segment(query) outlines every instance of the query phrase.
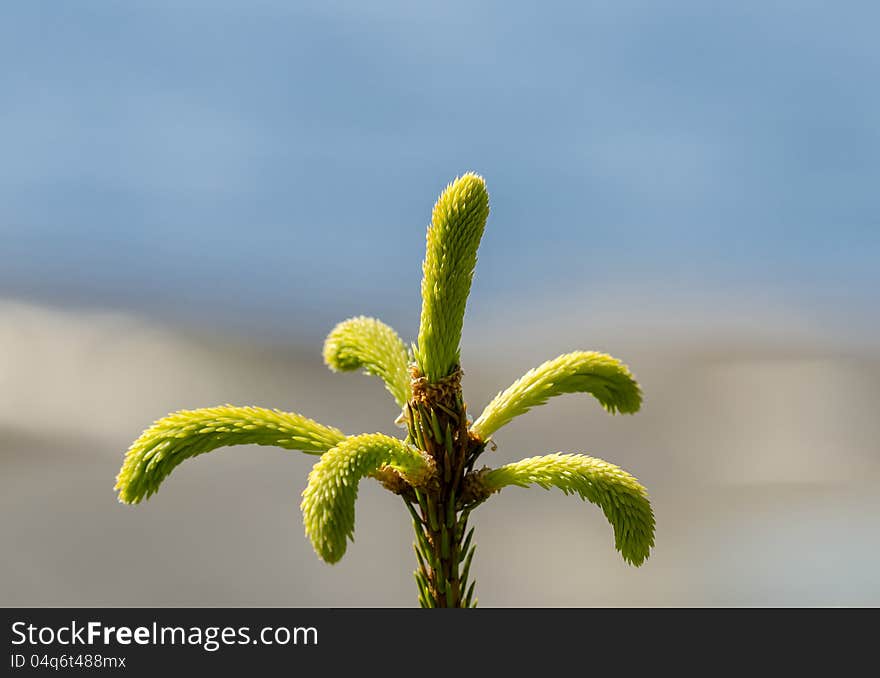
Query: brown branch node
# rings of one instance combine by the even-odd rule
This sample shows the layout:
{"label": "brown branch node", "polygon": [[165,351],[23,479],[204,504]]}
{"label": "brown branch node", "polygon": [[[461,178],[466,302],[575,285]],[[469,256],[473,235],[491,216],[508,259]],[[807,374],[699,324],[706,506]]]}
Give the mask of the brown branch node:
{"label": "brown branch node", "polygon": [[465,475],[462,484],[462,490],[459,502],[460,509],[467,508],[472,508],[483,502],[491,496],[496,490],[488,488],[483,479],[486,474],[491,470],[489,467],[484,467],[478,470],[473,471]]}
{"label": "brown branch node", "polygon": [[410,369],[412,384],[412,401],[428,406],[438,403],[452,409],[456,409],[456,400],[461,394],[461,381],[463,372],[457,364],[449,375],[433,383],[428,381],[415,364],[411,364]]}

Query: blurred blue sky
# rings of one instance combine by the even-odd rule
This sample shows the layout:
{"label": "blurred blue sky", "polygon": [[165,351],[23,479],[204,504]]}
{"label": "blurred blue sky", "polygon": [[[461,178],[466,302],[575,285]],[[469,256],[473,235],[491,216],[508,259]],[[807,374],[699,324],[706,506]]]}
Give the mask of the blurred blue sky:
{"label": "blurred blue sky", "polygon": [[854,318],[875,317],[880,300],[880,9],[877,3],[745,2],[309,2],[257,1],[45,2],[4,2],[0,27],[0,296],[53,304],[132,310],[171,320],[279,335],[325,332],[329,323],[358,312],[381,315],[411,332],[417,322],[420,265],[431,207],[439,191],[457,174],[472,169],[486,176],[493,204],[473,294],[481,306],[523,298],[590,296],[591,290],[662,290],[669,295],[772,297],[783,305]]}

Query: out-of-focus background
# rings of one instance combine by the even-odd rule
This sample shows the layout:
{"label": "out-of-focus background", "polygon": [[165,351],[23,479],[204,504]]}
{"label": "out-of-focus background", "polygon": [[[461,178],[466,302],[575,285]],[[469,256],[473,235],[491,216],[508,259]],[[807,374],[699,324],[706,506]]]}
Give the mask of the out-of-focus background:
{"label": "out-of-focus background", "polygon": [[360,313],[383,317],[410,341],[418,328],[420,266],[432,203],[449,180],[470,169],[486,176],[493,203],[464,329],[465,397],[475,415],[499,389],[542,360],[576,348],[606,350],[629,364],[645,388],[646,404],[637,416],[609,417],[587,396],[565,396],[502,429],[490,465],[551,451],[586,452],[621,464],[649,487],[658,520],[656,552],[640,570],[622,563],[600,510],[554,491],[508,489],[476,512],[478,594],[482,606],[879,605],[880,565],[880,190],[880,11],[875,3],[747,2],[444,3],[155,1],[145,2],[7,2],[0,27],[0,432],[0,605],[198,605],[405,606],[415,604],[411,527],[401,503],[371,481],[362,483],[355,542],[339,565],[320,564],[302,532],[299,498],[314,457],[269,448],[233,447],[184,463],[151,501],[137,507],[119,505],[112,489],[123,452],[144,427],[169,411],[231,402],[293,409],[349,432],[396,432],[394,403],[370,377],[332,374],[321,365],[321,341],[336,321]]}

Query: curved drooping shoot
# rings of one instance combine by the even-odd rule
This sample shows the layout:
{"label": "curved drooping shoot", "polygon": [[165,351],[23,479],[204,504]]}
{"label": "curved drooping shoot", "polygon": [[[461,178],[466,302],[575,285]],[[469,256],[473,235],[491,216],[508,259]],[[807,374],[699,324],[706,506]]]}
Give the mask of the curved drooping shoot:
{"label": "curved drooping shoot", "polygon": [[325,341],[323,355],[326,365],[333,371],[353,371],[361,368],[368,374],[379,376],[400,407],[404,406],[411,394],[408,352],[402,340],[392,328],[377,319],[359,316],[339,323],[330,333]]}
{"label": "curved drooping shoot", "polygon": [[348,438],[324,454],[311,470],[301,505],[306,533],[318,555],[328,563],[335,563],[345,554],[347,538],[353,540],[355,520],[355,507],[360,479],[388,467],[395,471],[413,487],[420,487],[427,483],[435,472],[435,465],[432,459],[416,448],[397,439],[381,434],[365,434]]}
{"label": "curved drooping shoot", "polygon": [[459,362],[461,336],[465,309],[477,260],[477,252],[489,213],[488,193],[483,178],[473,173],[467,173],[448,185],[434,206],[431,223],[427,232],[426,256],[423,264],[422,305],[418,342],[415,352],[415,360],[422,374],[431,384],[447,376]]}
{"label": "curved drooping shoot", "polygon": [[346,436],[336,428],[325,426],[298,414],[256,407],[225,406],[178,411],[158,420],[141,435],[128,449],[115,486],[120,502],[134,504],[152,496],[174,468],[187,459],[226,446],[249,444],[268,445],[315,454],[320,454],[343,441]]}
{"label": "curved drooping shoot", "polygon": [[575,494],[601,508],[614,530],[615,546],[625,560],[635,566],[640,566],[648,556],[654,544],[655,519],[645,488],[631,475],[619,467],[602,460],[582,455],[557,453],[529,458],[488,471],[480,478],[487,491],[494,492],[510,485],[525,487],[534,484],[546,489],[554,486],[567,494]]}
{"label": "curved drooping shoot", "polygon": [[616,359],[603,353],[578,351],[561,355],[530,370],[492,400],[471,427],[472,431],[484,440],[513,419],[534,407],[545,404],[549,398],[566,393],[588,393],[594,396],[609,413],[635,413],[641,406],[641,390],[625,364]]}
{"label": "curved drooping shoot", "polygon": [[405,424],[407,435],[404,441],[380,433],[350,436],[297,414],[252,407],[221,407],[176,412],[154,423],[129,447],[115,485],[121,502],[137,503],[153,495],[170,472],[184,460],[224,446],[247,444],[271,445],[321,455],[311,470],[301,503],[305,532],[319,557],[330,564],[341,560],[354,533],[356,503],[360,480],[371,476],[402,499],[413,520],[420,606],[427,607],[469,607],[477,605],[471,569],[475,548],[469,514],[494,493],[508,486],[555,488],[600,506],[613,528],[616,547],[627,563],[640,566],[654,546],[654,515],[644,487],[631,475],[608,462],[582,455],[560,453],[526,459],[494,469],[473,470],[493,434],[516,417],[560,394],[591,393],[609,413],[634,413],[641,407],[641,390],[625,364],[603,353],[581,351],[564,354],[527,372],[490,402],[474,423],[470,422],[461,388],[460,345],[463,321],[481,240],[490,209],[484,179],[468,172],[448,185],[435,204],[428,232],[421,287],[422,305],[418,339],[411,352],[393,329],[376,319],[360,316],[338,323],[329,334],[323,348],[324,361],[331,370],[340,372],[360,370],[380,378],[403,411],[397,422]]}

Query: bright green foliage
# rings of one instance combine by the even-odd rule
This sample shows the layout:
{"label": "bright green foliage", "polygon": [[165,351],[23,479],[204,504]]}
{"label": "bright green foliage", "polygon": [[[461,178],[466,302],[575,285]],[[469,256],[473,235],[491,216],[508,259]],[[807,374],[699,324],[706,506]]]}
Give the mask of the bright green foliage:
{"label": "bright green foliage", "polygon": [[355,506],[359,480],[387,466],[396,471],[413,486],[418,487],[425,483],[434,472],[434,464],[428,456],[416,448],[400,440],[378,433],[350,437],[324,454],[311,470],[301,505],[306,533],[319,557],[329,563],[335,563],[341,559],[346,549],[346,539],[353,539],[355,519]]}
{"label": "bright green foliage", "polygon": [[577,494],[582,498],[601,507],[614,530],[616,547],[626,561],[637,567],[644,562],[654,544],[654,515],[645,489],[634,477],[613,464],[587,456],[557,453],[544,456],[533,457],[489,471],[481,479],[488,490],[498,490],[509,485],[525,487],[533,483],[545,489],[556,486],[566,494]]}
{"label": "bright green foliage", "polygon": [[376,319],[360,316],[339,323],[330,333],[325,341],[323,352],[324,361],[332,371],[351,371],[363,368],[366,373],[380,377],[399,405],[403,407],[410,397],[411,383],[408,366],[409,360],[407,350],[402,340],[392,328]]}
{"label": "bright green foliage", "polygon": [[320,424],[299,414],[254,407],[236,407],[228,405],[218,407],[178,411],[158,420],[133,443],[127,452],[115,486],[120,502],[132,504],[137,503],[158,491],[160,484],[178,464],[189,458],[226,446],[246,444],[270,445],[320,454],[343,441],[346,437],[341,431]]}
{"label": "bright green foliage", "polygon": [[415,359],[423,375],[432,383],[449,375],[459,361],[461,335],[464,315],[477,257],[477,251],[489,212],[488,195],[483,177],[467,172],[444,189],[433,210],[432,221],[427,233],[427,249],[423,267],[421,320]]}
{"label": "bright green foliage", "polygon": [[485,440],[504,425],[535,406],[542,405],[551,397],[562,394],[584,392],[594,395],[608,412],[635,413],[641,406],[641,394],[639,386],[625,365],[612,357],[601,353],[580,351],[561,355],[529,371],[493,399],[474,423],[471,430]]}
{"label": "bright green foliage", "polygon": [[310,472],[301,503],[305,531],[319,557],[330,564],[341,560],[354,533],[356,501],[360,479],[371,476],[402,499],[412,518],[416,536],[415,550],[419,565],[415,575],[422,607],[476,607],[471,565],[476,548],[468,524],[470,513],[497,491],[509,485],[555,487],[600,506],[613,527],[616,547],[627,562],[639,567],[654,546],[654,517],[646,492],[634,477],[612,464],[583,455],[557,454],[530,458],[495,469],[473,470],[492,435],[509,421],[559,394],[591,393],[609,413],[635,413],[641,406],[641,390],[625,364],[605,354],[582,351],[564,354],[531,370],[495,397],[470,426],[460,384],[460,344],[464,315],[489,206],[485,181],[475,173],[466,173],[449,184],[434,205],[423,266],[421,318],[417,342],[410,353],[394,330],[376,319],[360,316],[339,323],[329,334],[323,348],[324,361],[334,371],[361,370],[381,378],[403,412],[397,420],[408,428],[405,442],[379,433],[346,437],[342,432],[296,414],[260,408],[228,406],[176,412],[154,423],[129,447],[115,485],[120,502],[135,504],[151,496],[174,468],[184,460],[224,446],[246,444],[271,445],[321,455]]}

